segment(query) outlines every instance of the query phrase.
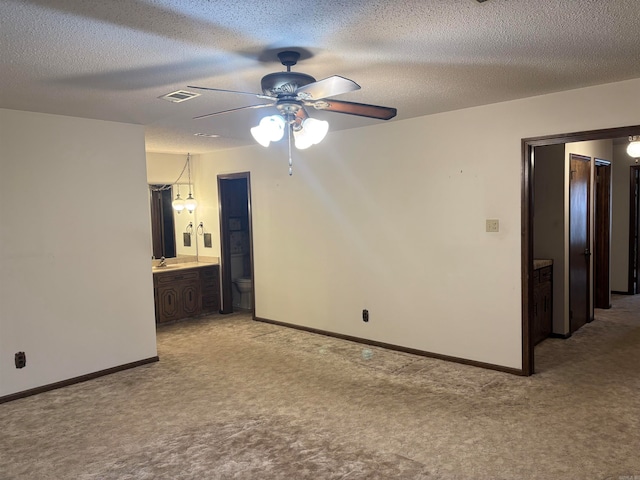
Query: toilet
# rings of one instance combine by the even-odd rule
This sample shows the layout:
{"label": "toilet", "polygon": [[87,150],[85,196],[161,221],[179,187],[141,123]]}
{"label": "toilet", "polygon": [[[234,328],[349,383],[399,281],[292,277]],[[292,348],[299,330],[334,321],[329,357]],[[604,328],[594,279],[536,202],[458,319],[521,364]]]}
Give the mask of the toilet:
{"label": "toilet", "polygon": [[234,287],[234,297],[236,296],[236,292],[238,298],[233,300],[234,307],[250,310],[252,307],[252,300],[251,296],[252,288],[252,278],[243,277],[242,278],[238,278],[233,281]]}
{"label": "toilet", "polygon": [[231,274],[233,287],[232,292],[232,303],[235,308],[244,309],[248,310],[252,309],[252,278],[244,276],[244,259],[245,255],[241,253],[231,253]]}

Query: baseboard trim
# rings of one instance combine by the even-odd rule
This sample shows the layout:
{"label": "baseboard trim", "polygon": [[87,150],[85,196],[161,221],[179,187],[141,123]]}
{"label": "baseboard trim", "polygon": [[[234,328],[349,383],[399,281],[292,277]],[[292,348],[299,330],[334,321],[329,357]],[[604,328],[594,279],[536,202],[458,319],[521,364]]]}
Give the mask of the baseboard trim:
{"label": "baseboard trim", "polygon": [[634,295],[634,293],[630,291],[613,291],[612,289],[611,294],[628,295]]}
{"label": "baseboard trim", "polygon": [[502,372],[520,376],[526,376],[523,370],[482,362],[446,355],[386,343],[338,333],[318,329],[254,316],[254,320],[262,322],[322,335],[359,343],[426,357],[438,359]]}
{"label": "baseboard trim", "polygon": [[571,337],[572,335],[571,333],[561,334],[556,333],[552,333],[548,336],[551,338],[567,339]]}
{"label": "baseboard trim", "polygon": [[159,361],[159,356],[155,356],[149,358],[137,361],[106,369],[54,383],[4,396],[0,398],[0,404],[12,401],[53,390],[79,383],[94,379],[103,376],[155,362]]}

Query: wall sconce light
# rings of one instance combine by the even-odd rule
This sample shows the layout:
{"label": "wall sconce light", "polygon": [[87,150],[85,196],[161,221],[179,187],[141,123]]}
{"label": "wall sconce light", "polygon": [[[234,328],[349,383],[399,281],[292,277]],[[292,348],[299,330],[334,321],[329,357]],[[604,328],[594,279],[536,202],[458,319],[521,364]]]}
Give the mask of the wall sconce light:
{"label": "wall sconce light", "polygon": [[627,154],[633,158],[637,158],[640,157],[640,136],[629,136],[629,142],[630,142],[627,147]]}

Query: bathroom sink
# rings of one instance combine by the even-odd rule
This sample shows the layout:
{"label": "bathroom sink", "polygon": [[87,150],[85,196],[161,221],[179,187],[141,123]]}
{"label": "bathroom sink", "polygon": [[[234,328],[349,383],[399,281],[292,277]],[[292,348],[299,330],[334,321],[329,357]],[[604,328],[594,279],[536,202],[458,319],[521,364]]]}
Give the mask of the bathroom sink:
{"label": "bathroom sink", "polygon": [[173,269],[182,267],[183,265],[176,264],[174,265],[158,266],[154,266],[153,265],[152,270],[157,271]]}

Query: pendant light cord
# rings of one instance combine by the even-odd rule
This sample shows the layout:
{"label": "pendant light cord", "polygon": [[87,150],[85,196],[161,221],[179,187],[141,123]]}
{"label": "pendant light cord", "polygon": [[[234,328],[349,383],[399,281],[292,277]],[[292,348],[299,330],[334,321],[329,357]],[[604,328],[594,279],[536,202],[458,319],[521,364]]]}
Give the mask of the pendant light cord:
{"label": "pendant light cord", "polygon": [[[190,163],[190,153],[188,153],[187,156],[186,166],[188,167],[188,173],[189,191],[189,195],[191,195],[191,182]],[[184,173],[184,168],[183,171]]]}

